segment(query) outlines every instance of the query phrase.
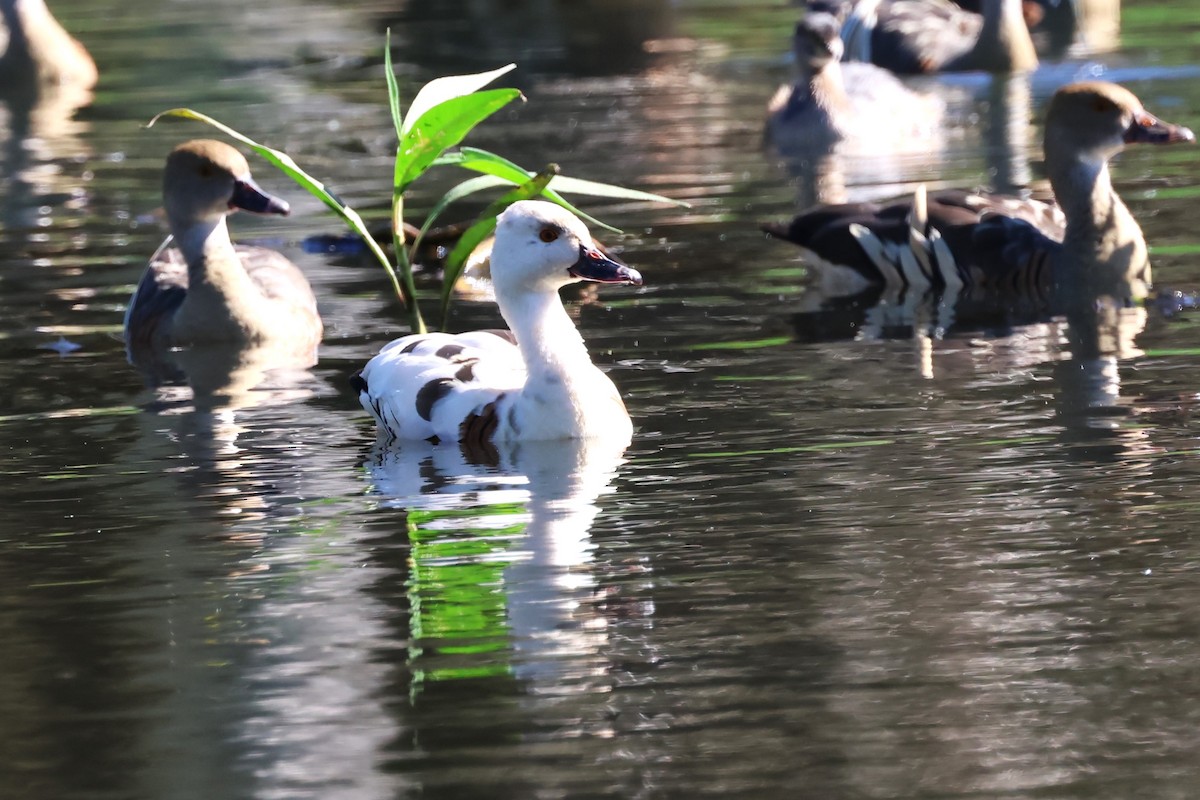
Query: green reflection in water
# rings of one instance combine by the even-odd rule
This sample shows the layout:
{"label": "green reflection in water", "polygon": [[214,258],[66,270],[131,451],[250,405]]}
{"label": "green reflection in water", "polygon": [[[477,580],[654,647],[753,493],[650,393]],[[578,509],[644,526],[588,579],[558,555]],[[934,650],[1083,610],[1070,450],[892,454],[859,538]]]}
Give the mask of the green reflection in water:
{"label": "green reflection in water", "polygon": [[692,350],[702,351],[719,350],[746,350],[780,346],[791,342],[791,337],[782,336],[751,340],[746,340],[722,342],[701,343],[691,346]]}
{"label": "green reflection in water", "polygon": [[[409,516],[412,570],[409,585],[413,646],[409,658],[414,662],[412,691],[417,693],[424,682],[489,677],[510,673],[510,644],[503,573],[513,560],[509,552],[526,527],[524,506],[513,503],[497,503],[480,508],[444,510],[411,510]],[[487,654],[504,652],[505,656],[488,658]],[[430,664],[448,656],[447,663]],[[518,517],[509,523],[503,517]]]}

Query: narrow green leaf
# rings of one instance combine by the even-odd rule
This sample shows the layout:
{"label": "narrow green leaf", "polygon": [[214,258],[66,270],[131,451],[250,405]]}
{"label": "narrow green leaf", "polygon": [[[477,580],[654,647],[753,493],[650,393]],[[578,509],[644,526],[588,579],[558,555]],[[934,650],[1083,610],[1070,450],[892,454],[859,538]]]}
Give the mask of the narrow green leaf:
{"label": "narrow green leaf", "polygon": [[145,127],[151,127],[163,116],[173,116],[200,121],[221,131],[231,138],[244,144],[278,169],[336,213],[360,237],[388,274],[398,299],[410,309],[416,306],[415,294],[408,293],[402,286],[395,270],[386,255],[375,241],[358,213],[327,190],[323,184],[300,168],[288,154],[262,145],[237,131],[202,113],[186,108],[177,108],[162,112],[149,121]]}
{"label": "narrow green leaf", "polygon": [[[385,75],[390,111],[397,139],[397,144],[393,170],[393,178],[391,227],[394,251],[398,261],[407,269],[407,275],[411,276],[411,263],[405,251],[405,237],[403,223],[403,192],[402,181],[409,164],[400,146],[403,136],[403,115],[400,108],[400,97],[391,56],[390,39],[390,28],[388,28],[385,43]],[[419,320],[420,314],[418,309],[414,313],[415,321]],[[419,322],[420,332],[424,332],[423,320]],[[406,289],[411,285],[411,281],[406,279],[405,283]],[[412,290],[415,294],[415,285]]]}
{"label": "narrow green leaf", "polygon": [[442,329],[446,329],[450,302],[454,286],[461,274],[467,259],[473,251],[487,236],[491,235],[496,226],[496,217],[512,203],[537,197],[558,171],[557,164],[550,164],[544,170],[489,205],[480,216],[477,222],[465,231],[447,258],[444,266],[441,305]]}
{"label": "narrow green leaf", "polygon": [[[453,153],[447,153],[435,160],[434,165],[452,165],[501,178],[513,185],[520,185],[535,175],[501,156],[482,149],[465,147]],[[543,191],[543,196],[570,211],[590,225],[620,234],[622,231],[591,216],[576,207],[556,192],[548,189]]]}
{"label": "narrow green leaf", "polygon": [[489,175],[482,175],[474,178],[470,178],[451,188],[435,205],[429,212],[423,225],[412,244],[412,249],[414,253],[418,251],[425,235],[448,206],[461,199],[475,193],[499,186],[510,185],[506,180]]}
{"label": "narrow green leaf", "polygon": [[420,89],[409,108],[407,118],[408,126],[402,126],[398,133],[402,136],[429,110],[449,100],[471,94],[490,83],[500,76],[514,70],[516,65],[511,63],[503,67],[486,72],[438,78],[428,83]]}
{"label": "narrow green leaf", "polygon": [[[617,233],[622,231],[581,211],[563,197],[558,190],[579,194],[666,203],[689,208],[687,203],[656,194],[558,175],[543,193],[545,197],[571,211],[589,224]],[[456,151],[444,154],[434,161],[434,165],[456,166],[468,170],[497,176],[518,185],[529,179],[533,174],[501,156],[479,148],[463,147]]]}
{"label": "narrow green leaf", "polygon": [[652,193],[593,181],[563,176],[558,176],[551,183],[551,188],[560,192],[618,199],[647,201],[667,203],[678,207],[691,208],[689,203]]}
{"label": "narrow green leaf", "polygon": [[480,92],[448,100],[429,109],[413,122],[413,113],[410,108],[407,122],[411,125],[401,138],[398,159],[404,162],[403,176],[397,183],[396,191],[401,191],[422,175],[446,149],[457,145],[479,123],[522,95],[517,89],[499,89]]}
{"label": "narrow green leaf", "polygon": [[390,37],[390,27],[386,30],[385,47],[385,72],[390,111],[397,137],[397,142],[401,139],[403,132],[403,117],[400,107],[400,98],[398,85],[395,75],[391,56]]}

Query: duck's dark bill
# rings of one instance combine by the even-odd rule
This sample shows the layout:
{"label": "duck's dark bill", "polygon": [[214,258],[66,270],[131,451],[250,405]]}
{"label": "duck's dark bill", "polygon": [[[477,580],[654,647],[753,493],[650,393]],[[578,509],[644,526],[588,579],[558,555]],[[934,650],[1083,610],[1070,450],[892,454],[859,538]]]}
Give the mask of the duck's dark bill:
{"label": "duck's dark bill", "polygon": [[1159,144],[1195,142],[1195,135],[1190,129],[1162,121],[1150,114],[1144,111],[1135,115],[1133,122],[1125,132],[1124,141],[1128,143],[1150,143]]}
{"label": "duck's dark bill", "polygon": [[574,277],[602,283],[625,283],[642,286],[642,277],[638,271],[607,257],[594,248],[588,248],[580,245],[580,259],[568,269],[569,273]]}
{"label": "duck's dark bill", "polygon": [[291,209],[287,202],[265,192],[249,177],[235,180],[234,191],[229,203],[231,208],[241,209],[256,213],[265,214],[288,215]]}

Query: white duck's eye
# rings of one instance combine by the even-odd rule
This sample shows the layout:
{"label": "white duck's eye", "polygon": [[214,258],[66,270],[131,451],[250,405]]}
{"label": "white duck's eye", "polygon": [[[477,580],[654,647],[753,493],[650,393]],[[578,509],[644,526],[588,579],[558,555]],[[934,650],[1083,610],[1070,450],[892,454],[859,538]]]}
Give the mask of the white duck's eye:
{"label": "white duck's eye", "polygon": [[545,227],[540,230],[538,235],[540,240],[545,243],[555,242],[559,237],[559,232],[555,228],[549,227]]}

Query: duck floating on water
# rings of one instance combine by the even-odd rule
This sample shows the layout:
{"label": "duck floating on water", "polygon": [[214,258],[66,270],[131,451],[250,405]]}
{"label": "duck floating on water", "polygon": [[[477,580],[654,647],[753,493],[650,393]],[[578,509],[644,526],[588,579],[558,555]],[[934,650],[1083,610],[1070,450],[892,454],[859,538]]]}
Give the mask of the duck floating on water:
{"label": "duck floating on water", "polygon": [[968,71],[1021,72],[1036,69],[1038,57],[1026,23],[1021,0],[982,0],[982,14],[972,13],[947,0],[859,0],[842,29],[847,59],[872,63],[901,74]]}
{"label": "duck floating on water", "polygon": [[376,419],[381,439],[454,441],[486,448],[497,442],[608,437],[629,440],[633,426],[615,384],[591,362],[582,338],[557,295],[560,287],[579,281],[642,285],[639,272],[600,253],[583,223],[562,207],[543,201],[515,202],[499,216],[491,259],[496,301],[510,330],[405,335],[384,347],[352,381],[364,408]]}
{"label": "duck floating on water", "polygon": [[131,348],[212,344],[258,344],[270,341],[287,341],[294,349],[314,348],[322,336],[322,324],[311,287],[301,270],[282,255],[266,248],[232,244],[225,219],[237,208],[261,214],[287,215],[288,203],[264,192],[252,179],[246,159],[233,147],[214,140],[193,140],[177,146],[167,158],[163,184],[164,204],[176,249],[166,250],[154,258],[139,283],[125,316],[125,337]]}
{"label": "duck floating on water", "polygon": [[1044,143],[1046,169],[1058,205],[1020,197],[953,190],[928,194],[919,189],[913,199],[882,205],[867,203],[818,206],[795,217],[789,224],[765,224],[766,233],[799,244],[827,293],[846,295],[881,285],[919,290],[935,287],[957,290],[963,287],[1000,294],[1056,291],[1059,299],[1104,295],[1126,300],[1144,297],[1151,279],[1146,243],[1139,225],[1112,187],[1107,162],[1127,145],[1137,143],[1164,144],[1196,141],[1192,131],[1160,120],[1147,112],[1133,92],[1107,82],[1080,82],[1063,87],[1052,97],[1046,117]]}
{"label": "duck floating on water", "polygon": [[793,46],[798,76],[794,85],[781,87],[768,105],[767,141],[784,152],[828,149],[839,144],[853,152],[925,151],[938,144],[944,104],[937,96],[914,93],[887,70],[868,63],[840,63],[844,46],[839,36],[839,22],[832,14],[810,11],[796,24]]}

